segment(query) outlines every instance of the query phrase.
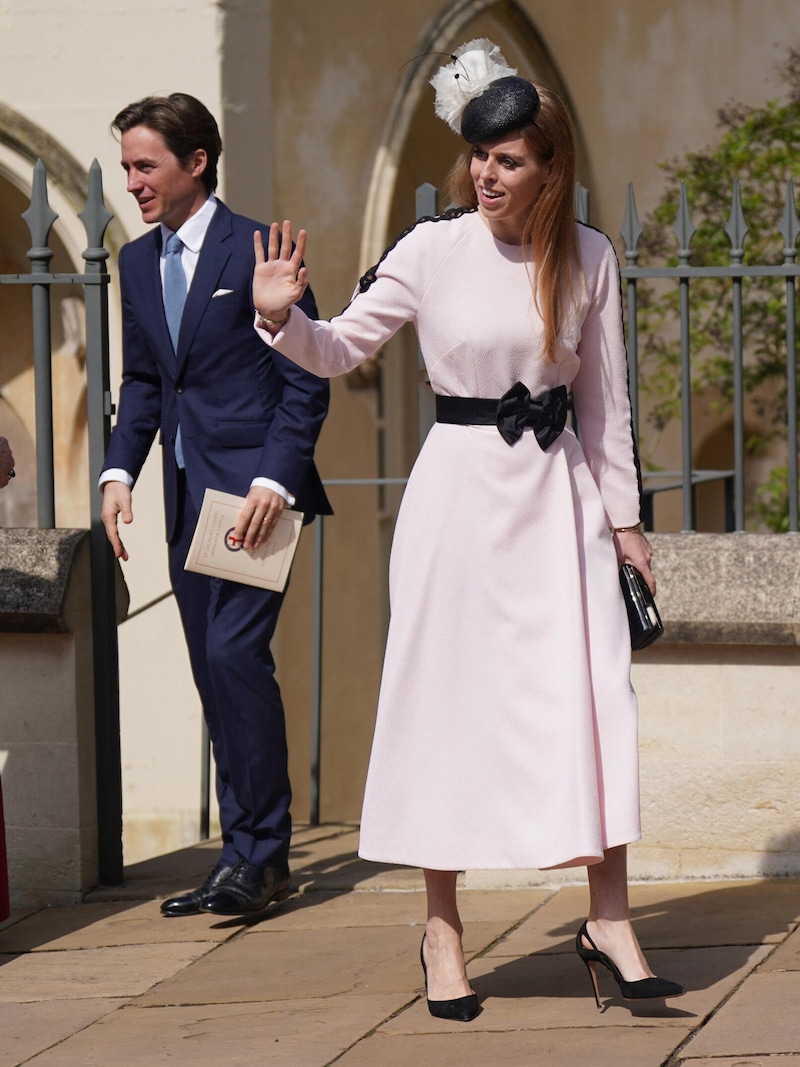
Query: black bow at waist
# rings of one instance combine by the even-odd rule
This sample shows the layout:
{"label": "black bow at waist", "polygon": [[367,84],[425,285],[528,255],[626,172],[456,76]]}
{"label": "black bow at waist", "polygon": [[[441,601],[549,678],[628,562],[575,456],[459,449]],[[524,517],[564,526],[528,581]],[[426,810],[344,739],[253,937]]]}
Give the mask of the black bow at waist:
{"label": "black bow at waist", "polygon": [[558,438],[566,424],[568,405],[568,393],[564,385],[555,388],[536,398],[532,398],[528,389],[522,382],[517,382],[498,400],[482,398],[436,396],[436,418],[438,422],[462,425],[495,425],[503,438],[511,447],[518,441],[526,427],[531,427],[540,446],[544,451]]}

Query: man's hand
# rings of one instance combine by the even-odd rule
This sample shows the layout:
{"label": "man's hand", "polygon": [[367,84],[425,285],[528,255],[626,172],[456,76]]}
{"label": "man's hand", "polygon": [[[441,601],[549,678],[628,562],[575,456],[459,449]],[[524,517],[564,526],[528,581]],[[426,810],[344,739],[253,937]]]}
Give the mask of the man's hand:
{"label": "man's hand", "polygon": [[123,482],[115,481],[108,481],[102,486],[103,496],[103,505],[101,511],[101,518],[105,528],[107,536],[117,559],[128,560],[128,554],[119,536],[118,529],[118,517],[121,517],[123,523],[129,524],[133,521],[133,517],[131,505],[132,499],[131,489]]}
{"label": "man's hand", "polygon": [[4,487],[8,484],[14,470],[14,458],[9,445],[8,440],[4,437],[0,437],[0,488]]}
{"label": "man's hand", "polygon": [[265,487],[255,486],[250,489],[238,517],[232,536],[238,541],[242,541],[245,549],[256,550],[268,540],[282,512],[286,506],[286,501],[281,495]]}

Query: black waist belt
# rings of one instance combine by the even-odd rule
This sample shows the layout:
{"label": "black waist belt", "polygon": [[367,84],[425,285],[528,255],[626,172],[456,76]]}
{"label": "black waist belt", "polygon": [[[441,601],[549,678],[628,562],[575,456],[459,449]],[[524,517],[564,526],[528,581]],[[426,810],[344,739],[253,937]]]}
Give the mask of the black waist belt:
{"label": "black waist belt", "polygon": [[523,383],[517,382],[498,400],[481,398],[456,397],[436,395],[436,422],[461,425],[496,425],[502,437],[511,447],[518,441],[526,427],[532,428],[539,444],[543,450],[555,441],[563,430],[566,423],[568,404],[568,393],[564,384],[532,399],[529,391]]}

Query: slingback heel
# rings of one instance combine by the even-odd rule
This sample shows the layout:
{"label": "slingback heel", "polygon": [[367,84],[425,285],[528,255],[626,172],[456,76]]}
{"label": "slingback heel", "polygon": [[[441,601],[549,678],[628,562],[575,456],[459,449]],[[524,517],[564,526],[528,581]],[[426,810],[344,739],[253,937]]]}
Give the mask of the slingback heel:
{"label": "slingback heel", "polygon": [[425,941],[425,935],[423,935],[420,951],[420,960],[424,974],[427,1004],[430,1014],[437,1018],[464,1022],[472,1020],[478,1014],[478,999],[477,994],[473,993],[463,997],[450,1000],[433,1001],[427,998],[427,968],[424,958],[423,949]]}
{"label": "slingback heel", "polygon": [[[576,940],[576,951],[585,964],[589,972],[597,1008],[601,1008],[596,973],[596,964],[600,963],[607,969],[618,984],[622,997],[627,1000],[664,999],[683,995],[686,991],[680,984],[658,977],[650,977],[636,981],[626,981],[613,961],[608,955],[599,950],[588,934],[586,921],[578,932]],[[590,947],[584,945],[584,938]]]}

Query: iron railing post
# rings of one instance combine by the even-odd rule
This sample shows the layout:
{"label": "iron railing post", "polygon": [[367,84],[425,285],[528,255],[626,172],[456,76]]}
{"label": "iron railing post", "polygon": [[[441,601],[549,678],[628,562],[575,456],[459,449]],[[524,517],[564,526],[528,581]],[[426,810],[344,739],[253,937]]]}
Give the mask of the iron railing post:
{"label": "iron railing post", "polygon": [[[785,282],[786,304],[787,379],[787,470],[789,517],[789,532],[798,533],[798,405],[797,401],[798,381],[796,317],[796,278],[788,275]],[[800,222],[796,212],[793,182],[790,178],[787,184],[784,213],[779,231],[784,239],[784,265],[794,265],[796,261],[796,246],[800,230]]]}
{"label": "iron railing post", "polygon": [[122,826],[122,796],[117,616],[116,603],[116,563],[101,520],[102,497],[96,486],[110,438],[110,422],[113,411],[110,392],[107,252],[103,245],[105,231],[113,216],[104,205],[101,170],[96,159],[90,167],[86,206],[79,215],[86,229],[87,247],[83,254],[87,283],[85,287],[87,405],[89,448],[89,480],[94,676],[99,879],[102,885],[119,885],[123,879]]}
{"label": "iron railing post", "polygon": [[[743,278],[734,276],[732,283],[733,369],[734,435],[734,492],[735,532],[745,532],[745,487],[744,468],[745,464],[744,401],[743,302],[742,286]],[[726,231],[731,242],[730,260],[732,265],[741,265],[743,260],[743,245],[748,229],[742,210],[738,179],[734,179],[733,200]]]}
{"label": "iron railing post", "polygon": [[322,664],[323,642],[322,630],[324,563],[324,516],[317,514],[313,526],[313,555],[312,652],[310,762],[310,824],[318,827],[320,820],[321,745],[322,741],[321,716],[322,696]]}
{"label": "iron railing post", "polygon": [[[631,417],[635,443],[638,451],[639,439],[638,337],[638,295],[636,277],[628,279],[626,287],[627,320],[628,383],[631,408]],[[643,232],[636,207],[633,184],[629,181],[627,191],[626,208],[621,233],[625,243],[625,258],[629,267],[636,267],[639,257],[638,244]],[[652,500],[650,506],[652,510]]]}
{"label": "iron railing post", "polygon": [[201,724],[201,753],[200,776],[200,800],[199,833],[200,840],[207,840],[210,835],[210,801],[211,779],[211,748],[210,737],[204,713]]}
{"label": "iron railing post", "polygon": [[[691,418],[692,414],[691,393],[691,328],[689,295],[690,281],[688,276],[682,275],[679,280],[679,306],[681,365],[682,464],[683,532],[695,532],[695,520]],[[678,215],[674,230],[679,242],[678,257],[680,265],[688,265],[690,258],[690,244],[695,228],[690,216],[685,182],[681,181]]]}
{"label": "iron railing post", "polygon": [[58,215],[50,208],[47,192],[47,177],[43,161],[39,158],[34,167],[30,206],[22,215],[30,230],[32,246],[26,255],[31,263],[31,276],[46,275],[40,283],[33,281],[31,285],[35,398],[37,497],[38,527],[42,529],[55,529],[55,498],[52,399],[52,368],[50,286],[52,280],[47,268],[54,254],[47,244],[50,231]]}

